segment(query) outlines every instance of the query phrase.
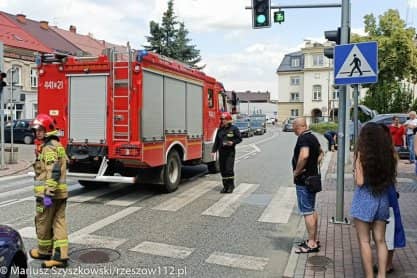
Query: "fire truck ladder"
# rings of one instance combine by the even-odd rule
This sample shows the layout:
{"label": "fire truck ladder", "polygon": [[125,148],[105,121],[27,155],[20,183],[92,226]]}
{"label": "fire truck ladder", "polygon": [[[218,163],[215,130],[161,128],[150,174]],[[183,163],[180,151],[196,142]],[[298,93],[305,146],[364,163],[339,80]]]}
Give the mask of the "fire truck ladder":
{"label": "fire truck ladder", "polygon": [[[132,60],[132,54],[129,42],[127,42],[127,51],[118,51],[114,48],[111,49],[111,62],[112,68],[111,72],[112,82],[112,103],[113,101],[112,110],[112,140],[117,141],[128,142],[130,138],[131,126],[131,111],[130,107],[131,89],[131,82],[132,74],[131,70]],[[124,68],[127,73],[127,78],[121,79],[117,77]],[[117,89],[119,87],[127,87],[127,92],[123,90]],[[127,63],[118,63],[118,61],[125,60],[127,55]]]}

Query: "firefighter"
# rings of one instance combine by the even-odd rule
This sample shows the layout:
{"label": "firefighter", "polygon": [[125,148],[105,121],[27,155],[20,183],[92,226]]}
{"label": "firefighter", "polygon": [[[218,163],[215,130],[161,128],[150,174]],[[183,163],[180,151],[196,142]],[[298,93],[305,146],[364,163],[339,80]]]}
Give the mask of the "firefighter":
{"label": "firefighter", "polygon": [[29,253],[31,258],[45,260],[41,266],[47,268],[60,267],[66,267],[68,259],[68,246],[67,225],[65,213],[68,194],[66,182],[66,176],[67,158],[64,147],[60,143],[58,138],[54,120],[49,116],[45,114],[39,114],[34,120],[31,127],[34,131],[37,140],[36,159],[34,166],[35,172],[35,185],[36,209],[35,224],[38,243],[38,248],[31,249]]}
{"label": "firefighter", "polygon": [[232,124],[232,118],[231,114],[227,112],[223,112],[221,115],[221,120],[220,127],[217,132],[212,150],[212,154],[214,157],[218,150],[219,156],[220,170],[222,178],[222,182],[224,187],[221,191],[221,193],[232,193],[234,189],[234,173],[235,151],[235,146],[242,141],[240,132],[238,128]]}

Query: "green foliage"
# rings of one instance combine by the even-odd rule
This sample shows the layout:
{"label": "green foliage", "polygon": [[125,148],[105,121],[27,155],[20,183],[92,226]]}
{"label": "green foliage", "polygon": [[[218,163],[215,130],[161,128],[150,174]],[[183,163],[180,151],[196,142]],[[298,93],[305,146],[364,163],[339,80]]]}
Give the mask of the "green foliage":
{"label": "green foliage", "polygon": [[164,12],[161,25],[159,23],[152,21],[150,23],[150,36],[145,36],[149,45],[144,46],[146,50],[155,52],[162,55],[184,62],[195,68],[200,68],[195,65],[201,61],[200,50],[197,49],[195,45],[190,44],[191,40],[187,37],[189,32],[186,29],[184,23],[177,21],[177,18],[174,13],[173,6],[173,0],[168,0],[168,9]]}
{"label": "green foliage", "polygon": [[315,132],[322,134],[326,133],[325,132],[330,130],[337,131],[338,127],[338,124],[334,122],[320,122],[322,123],[312,124],[310,125],[310,129]]}
{"label": "green foliage", "polygon": [[372,109],[376,110],[380,113],[404,112],[410,109],[411,97],[410,90],[404,89],[400,82],[405,81],[416,83],[417,79],[417,48],[414,40],[416,35],[416,30],[410,27],[406,27],[405,21],[401,19],[398,11],[391,9],[379,17],[379,23],[373,14],[366,15],[364,18],[366,36],[352,35],[352,42],[378,41],[378,62],[379,68],[378,83],[368,85],[369,89],[364,99],[364,104]]}

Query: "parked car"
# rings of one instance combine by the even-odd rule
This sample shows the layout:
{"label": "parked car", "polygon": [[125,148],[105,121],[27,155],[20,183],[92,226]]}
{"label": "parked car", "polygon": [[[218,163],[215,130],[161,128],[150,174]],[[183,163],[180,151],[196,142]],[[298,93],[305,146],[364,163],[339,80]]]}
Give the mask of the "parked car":
{"label": "parked car", "polygon": [[[27,267],[27,257],[22,239],[18,232],[14,229],[6,225],[0,225],[0,269],[2,269],[0,277],[18,277],[22,278],[28,276],[25,274]],[[16,273],[19,270],[23,270],[20,275],[11,271],[12,267]],[[5,269],[7,269],[7,273],[2,272]]]}
{"label": "parked car", "polygon": [[248,120],[244,120],[246,121],[237,121],[235,124],[235,125],[239,130],[241,134],[242,137],[250,137],[254,135],[254,132],[250,124],[250,121]]}
{"label": "parked car", "polygon": [[295,119],[295,117],[291,117],[287,119],[284,122],[283,127],[283,131],[286,132],[292,132],[293,130],[293,122]]}
{"label": "parked car", "polygon": [[263,135],[265,132],[266,134],[266,116],[262,114],[255,114],[250,116],[250,120],[251,126],[254,131],[255,134],[258,134]]}
{"label": "parked car", "polygon": [[32,120],[30,119],[22,119],[20,120],[16,120],[12,122],[8,122],[5,127],[4,131],[5,137],[5,142],[10,143],[11,141],[11,128],[13,124],[13,141],[16,142],[22,142],[26,144],[32,144],[34,141],[34,134],[31,128],[30,127]]}
{"label": "parked car", "polygon": [[[408,114],[400,113],[394,113],[390,114],[379,114],[367,122],[372,122],[384,124],[388,126],[392,124],[392,118],[396,115],[399,119],[400,124],[404,124],[405,122],[408,118]],[[400,158],[403,159],[408,159],[409,157],[409,151],[407,147],[402,147],[398,152]]]}

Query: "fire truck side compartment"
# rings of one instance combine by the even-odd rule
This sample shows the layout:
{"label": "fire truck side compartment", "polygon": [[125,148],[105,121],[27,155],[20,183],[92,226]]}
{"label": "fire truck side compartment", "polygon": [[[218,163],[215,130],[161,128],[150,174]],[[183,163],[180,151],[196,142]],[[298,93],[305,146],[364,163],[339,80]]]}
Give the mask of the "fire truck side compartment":
{"label": "fire truck side compartment", "polygon": [[187,96],[186,113],[187,133],[190,138],[196,138],[202,139],[203,133],[203,87],[193,84],[187,83]]}
{"label": "fire truck side compartment", "polygon": [[148,71],[143,71],[143,86],[142,90],[143,104],[141,113],[140,117],[141,121],[141,136],[143,141],[150,141],[163,140],[164,136],[163,117],[163,76],[158,74],[153,73]]}
{"label": "fire truck side compartment", "polygon": [[164,77],[164,112],[165,134],[182,134],[186,133],[186,121],[185,117],[186,93],[185,89],[187,84],[184,81],[178,80],[168,77]]}
{"label": "fire truck side compartment", "polygon": [[106,140],[106,115],[107,107],[106,103],[107,93],[107,75],[70,75],[69,105],[69,138],[73,139],[73,142],[85,142],[86,139],[90,143],[100,143],[100,140]]}

